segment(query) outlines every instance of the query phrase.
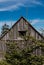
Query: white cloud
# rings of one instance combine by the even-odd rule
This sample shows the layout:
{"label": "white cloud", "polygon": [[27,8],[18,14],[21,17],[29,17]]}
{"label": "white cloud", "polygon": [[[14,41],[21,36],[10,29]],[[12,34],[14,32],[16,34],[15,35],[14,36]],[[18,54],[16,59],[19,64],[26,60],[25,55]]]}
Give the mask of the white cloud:
{"label": "white cloud", "polygon": [[5,2],[7,0],[0,0],[0,2]]}
{"label": "white cloud", "polygon": [[29,21],[31,22],[31,23],[36,30],[41,33],[41,28],[44,29],[44,19],[34,19]]}
{"label": "white cloud", "polygon": [[4,25],[5,23],[10,26],[11,26],[12,23],[12,25],[17,21],[0,21],[0,27]]}
{"label": "white cloud", "polygon": [[41,1],[33,0],[32,3],[38,5],[43,5],[43,3],[39,2]]}
{"label": "white cloud", "polygon": [[9,6],[4,8],[0,8],[0,11],[4,11],[15,10],[19,8],[19,6],[23,6],[23,4],[19,4],[21,3],[18,4]]}
{"label": "white cloud", "polygon": [[32,23],[30,24],[34,25],[41,22],[44,24],[44,18],[43,20],[39,19],[34,19],[29,21]]}
{"label": "white cloud", "polygon": [[[42,2],[36,0],[0,0],[0,4],[2,5],[0,6],[0,11],[6,11],[6,10],[15,10],[19,8],[22,6],[22,7],[27,7],[28,6],[28,7],[31,7],[36,5],[41,5],[41,6],[44,6]],[[6,5],[8,5],[7,7]],[[9,5],[8,4],[9,3]],[[7,3],[7,4],[6,3]],[[11,3],[11,4],[10,3]],[[1,7],[2,6],[2,7]]]}

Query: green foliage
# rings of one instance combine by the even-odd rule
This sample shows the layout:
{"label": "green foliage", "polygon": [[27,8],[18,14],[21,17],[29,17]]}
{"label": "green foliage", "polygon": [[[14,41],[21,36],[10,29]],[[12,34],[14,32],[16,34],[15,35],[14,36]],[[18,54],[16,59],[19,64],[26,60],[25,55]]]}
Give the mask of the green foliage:
{"label": "green foliage", "polygon": [[1,60],[3,61],[0,61],[0,65],[11,65],[5,61]]}
{"label": "green foliage", "polygon": [[35,45],[32,45],[30,48],[30,46],[25,48],[21,50],[19,50],[19,48],[16,43],[12,42],[7,43],[7,50],[5,58],[6,58],[7,63],[10,63],[12,65],[43,65],[44,60],[44,56],[40,55],[38,56],[37,54],[37,56],[32,54],[33,50],[34,49],[41,46],[42,47],[44,46],[39,42],[38,44],[38,41],[32,41],[35,42]]}
{"label": "green foliage", "polygon": [[9,25],[5,24],[2,26],[1,36],[5,34],[9,29]]}

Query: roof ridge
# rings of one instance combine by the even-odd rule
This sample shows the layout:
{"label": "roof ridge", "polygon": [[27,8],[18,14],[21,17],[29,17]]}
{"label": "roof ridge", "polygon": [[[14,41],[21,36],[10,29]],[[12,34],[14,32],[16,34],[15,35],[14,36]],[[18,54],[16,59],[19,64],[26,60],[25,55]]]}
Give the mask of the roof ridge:
{"label": "roof ridge", "polygon": [[41,36],[43,37],[44,40],[44,38],[33,26],[22,16],[16,21],[18,22],[15,22],[9,30],[9,31],[4,34],[0,39],[1,39],[12,29],[15,25],[16,24],[23,18],[34,30]]}

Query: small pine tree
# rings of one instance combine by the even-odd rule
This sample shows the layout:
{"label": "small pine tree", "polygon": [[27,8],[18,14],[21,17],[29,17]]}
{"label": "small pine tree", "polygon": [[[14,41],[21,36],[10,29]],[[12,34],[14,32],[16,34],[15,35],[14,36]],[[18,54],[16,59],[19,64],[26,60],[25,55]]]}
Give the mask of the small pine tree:
{"label": "small pine tree", "polygon": [[8,33],[9,27],[9,25],[5,24],[2,26],[1,36],[3,36],[7,31]]}

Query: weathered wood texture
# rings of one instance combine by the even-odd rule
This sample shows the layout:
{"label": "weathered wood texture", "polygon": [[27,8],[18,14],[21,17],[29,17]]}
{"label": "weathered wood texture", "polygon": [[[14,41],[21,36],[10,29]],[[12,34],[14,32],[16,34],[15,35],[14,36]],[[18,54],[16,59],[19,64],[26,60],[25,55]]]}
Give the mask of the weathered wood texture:
{"label": "weathered wood texture", "polygon": [[[6,40],[1,40],[0,43],[0,58],[3,59],[4,59],[5,54],[7,49],[6,43],[10,43],[13,42],[11,43],[16,43],[17,48],[21,50],[27,47],[32,47],[32,45],[35,45],[33,41],[29,40],[28,41],[22,40],[10,40],[4,41]],[[40,47],[39,47],[35,49],[34,49],[32,53],[36,55],[41,55],[42,53],[42,52]]]}
{"label": "weathered wood texture", "polygon": [[30,35],[29,34],[36,39],[41,40],[43,38],[30,26],[28,22],[22,19],[9,31],[2,39],[4,40],[15,39],[17,39],[19,36],[20,38],[19,31],[27,31],[26,34],[26,35]]}
{"label": "weathered wood texture", "polygon": [[[1,40],[0,40],[0,57],[2,57],[3,56],[3,52],[5,52],[6,49],[6,44],[5,43],[7,40],[17,40],[19,43],[17,44],[22,47],[21,48],[24,48],[24,45],[25,45],[24,41],[21,41],[22,38],[21,37],[19,33],[19,31],[22,32],[26,31],[26,35],[29,35],[35,38],[36,40],[42,40],[43,38],[24,18],[21,18],[19,21],[17,21],[17,23],[16,23],[12,26],[12,28],[8,31],[8,33],[6,34],[1,38]],[[37,51],[37,50],[34,52],[33,53],[40,54],[41,53],[41,51]],[[3,40],[4,40],[4,41]],[[18,40],[19,40],[19,41]],[[26,45],[27,46],[27,45]],[[38,53],[39,52],[39,53]]]}

